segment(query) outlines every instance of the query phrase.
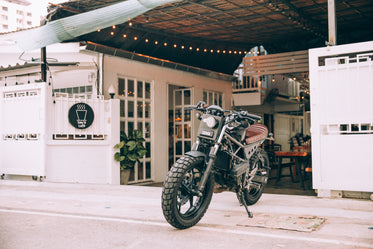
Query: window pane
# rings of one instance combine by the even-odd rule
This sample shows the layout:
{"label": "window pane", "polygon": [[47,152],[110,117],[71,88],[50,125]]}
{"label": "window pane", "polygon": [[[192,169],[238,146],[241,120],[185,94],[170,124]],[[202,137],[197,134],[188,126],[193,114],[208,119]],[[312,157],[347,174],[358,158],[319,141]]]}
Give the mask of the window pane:
{"label": "window pane", "polygon": [[146,151],[147,149],[146,158],[150,158],[151,156],[151,146],[150,142],[146,142],[145,145]]}
{"label": "window pane", "polygon": [[184,105],[190,105],[191,103],[191,91],[189,90],[185,90],[184,93]]}
{"label": "window pane", "polygon": [[151,163],[150,162],[146,162],[146,179],[150,179],[151,177]]}
{"label": "window pane", "polygon": [[120,78],[118,80],[118,95],[121,96],[125,96],[125,80]]}
{"label": "window pane", "polygon": [[132,101],[128,101],[128,117],[134,117],[134,102]]}
{"label": "window pane", "polygon": [[143,96],[143,83],[142,81],[138,81],[137,84],[137,96],[140,98],[144,97]]}
{"label": "window pane", "polygon": [[142,118],[143,116],[143,103],[141,102],[137,102],[137,116],[138,118]]}
{"label": "window pane", "polygon": [[137,125],[137,130],[141,131],[143,135],[144,138],[143,127],[143,123],[142,122],[138,122]]}
{"label": "window pane", "polygon": [[219,96],[219,106],[222,107],[222,94],[217,95]]}
{"label": "window pane", "polygon": [[184,138],[191,138],[190,131],[190,125],[188,124],[184,124]]}
{"label": "window pane", "polygon": [[184,121],[187,122],[187,121],[191,121],[191,111],[189,110],[185,110],[184,113]]}
{"label": "window pane", "polygon": [[125,101],[121,100],[120,101],[120,117],[125,117]]}
{"label": "window pane", "polygon": [[138,164],[138,180],[143,180],[143,175],[144,171],[143,173],[144,167],[142,162],[141,162],[139,163]]}
{"label": "window pane", "polygon": [[134,80],[128,80],[128,95],[129,97],[133,97],[134,95]]}
{"label": "window pane", "polygon": [[182,147],[182,143],[183,142],[180,141],[176,142],[176,155],[182,155],[183,154]]}
{"label": "window pane", "polygon": [[211,105],[212,105],[213,101],[212,103],[213,99],[213,96],[212,92],[209,92],[209,96],[208,103],[206,104]]}
{"label": "window pane", "polygon": [[175,132],[174,136],[177,138],[182,138],[182,129],[181,125],[175,125]]}
{"label": "window pane", "polygon": [[191,141],[185,141],[184,144],[184,151],[186,152],[190,151],[191,147]]}
{"label": "window pane", "polygon": [[176,108],[175,111],[175,122],[181,122],[182,120],[182,115],[181,108]]}
{"label": "window pane", "polygon": [[145,138],[150,138],[151,136],[151,126],[149,122],[146,122],[145,125]]}
{"label": "window pane", "polygon": [[181,91],[175,91],[175,105],[181,105],[182,103],[182,98]]}
{"label": "window pane", "polygon": [[132,122],[128,122],[128,135],[132,134],[132,133],[134,129],[134,123]]}
{"label": "window pane", "polygon": [[207,97],[207,93],[205,90],[203,93],[203,100],[206,104],[208,102]]}
{"label": "window pane", "polygon": [[218,103],[217,97],[217,93],[214,93],[214,105],[217,105]]}
{"label": "window pane", "polygon": [[145,118],[150,118],[151,116],[151,106],[150,102],[146,102],[145,105]]}
{"label": "window pane", "polygon": [[120,122],[120,131],[125,131],[125,122]]}
{"label": "window pane", "polygon": [[151,97],[151,89],[150,85],[151,87],[150,83],[147,83],[146,81],[145,86],[145,97],[148,99],[152,98]]}

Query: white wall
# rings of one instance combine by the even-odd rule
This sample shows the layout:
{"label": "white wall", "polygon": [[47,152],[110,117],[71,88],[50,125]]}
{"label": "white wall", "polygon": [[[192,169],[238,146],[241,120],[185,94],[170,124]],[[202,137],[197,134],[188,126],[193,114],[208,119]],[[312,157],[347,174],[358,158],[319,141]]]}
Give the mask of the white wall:
{"label": "white wall", "polygon": [[[224,98],[225,108],[230,108],[231,98],[232,94],[231,83],[226,81],[214,79],[186,72],[171,69],[111,56],[104,55],[104,92],[108,98],[108,89],[110,85],[114,86],[117,93],[117,79],[119,75],[145,80],[154,81],[154,100],[152,104],[154,107],[154,112],[152,116],[152,131],[153,136],[152,147],[152,164],[153,180],[158,182],[164,180],[168,170],[168,108],[167,104],[168,94],[167,84],[177,85],[194,88],[194,95],[196,98],[202,98],[204,89],[219,91],[224,93]],[[197,103],[197,99],[193,102]]]}

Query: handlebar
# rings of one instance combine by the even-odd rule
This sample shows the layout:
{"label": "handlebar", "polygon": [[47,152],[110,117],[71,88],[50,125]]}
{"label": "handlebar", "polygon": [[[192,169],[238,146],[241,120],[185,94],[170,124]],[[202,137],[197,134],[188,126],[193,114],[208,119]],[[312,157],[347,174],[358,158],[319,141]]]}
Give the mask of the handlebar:
{"label": "handlebar", "polygon": [[184,109],[189,110],[195,110],[203,112],[205,112],[208,110],[214,110],[225,113],[230,113],[227,115],[232,115],[237,117],[238,119],[242,120],[246,120],[250,123],[255,123],[255,121],[259,120],[263,117],[253,114],[251,114],[246,111],[235,111],[225,110],[223,109],[219,106],[214,105],[208,106],[206,106],[206,103],[202,101],[199,101],[197,105],[191,105]]}

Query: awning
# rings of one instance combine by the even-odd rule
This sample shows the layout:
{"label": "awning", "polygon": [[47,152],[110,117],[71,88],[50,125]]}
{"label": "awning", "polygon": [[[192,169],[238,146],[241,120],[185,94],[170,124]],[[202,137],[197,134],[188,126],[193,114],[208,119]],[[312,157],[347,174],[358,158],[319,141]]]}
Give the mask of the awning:
{"label": "awning", "polygon": [[6,44],[13,43],[17,44],[23,51],[28,51],[44,47],[56,43],[72,39],[79,36],[125,22],[154,8],[168,3],[180,1],[181,0],[129,0],[98,9],[80,14],[75,15],[50,22],[43,26],[32,29],[0,35],[0,43]]}

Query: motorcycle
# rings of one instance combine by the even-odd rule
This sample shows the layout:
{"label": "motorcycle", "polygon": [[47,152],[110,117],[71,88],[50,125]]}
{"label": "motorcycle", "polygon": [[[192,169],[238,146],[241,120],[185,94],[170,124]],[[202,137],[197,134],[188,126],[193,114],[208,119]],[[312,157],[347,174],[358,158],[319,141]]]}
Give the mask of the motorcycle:
{"label": "motorcycle", "polygon": [[183,157],[179,158],[171,168],[165,180],[162,191],[162,208],[164,216],[169,224],[179,229],[185,229],[193,226],[199,222],[207,210],[211,200],[213,192],[231,191],[235,192],[239,202],[244,206],[249,217],[254,216],[247,206],[254,205],[260,198],[268,178],[270,169],[268,155],[260,146],[268,136],[268,130],[266,126],[255,122],[262,117],[250,114],[245,111],[227,111],[216,105],[206,106],[205,102],[200,101],[197,105],[187,108],[198,111],[197,116],[200,122],[197,138],[190,151],[185,153]]}

